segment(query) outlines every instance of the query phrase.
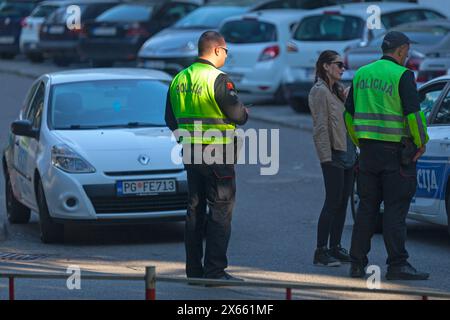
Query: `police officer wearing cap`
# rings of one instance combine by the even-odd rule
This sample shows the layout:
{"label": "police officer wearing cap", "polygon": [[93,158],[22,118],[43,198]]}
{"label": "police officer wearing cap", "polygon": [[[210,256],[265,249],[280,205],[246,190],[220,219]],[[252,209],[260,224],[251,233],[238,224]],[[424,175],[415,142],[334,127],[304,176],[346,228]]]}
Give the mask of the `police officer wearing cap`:
{"label": "police officer wearing cap", "polygon": [[358,189],[360,201],[353,230],[350,254],[351,262],[350,277],[365,277],[365,268],[368,263],[367,255],[370,251],[371,239],[375,231],[377,216],[380,211],[380,204],[384,202],[383,223],[383,236],[388,255],[387,261],[388,269],[386,275],[387,280],[427,280],[430,274],[418,271],[407,262],[409,257],[405,244],[407,234],[406,219],[410,204],[416,190],[416,161],[425,151],[425,145],[429,139],[424,115],[420,110],[418,94],[413,72],[404,67],[412,41],[404,34],[399,32],[387,32],[382,43],[383,56],[380,60],[360,68],[356,73],[345,106],[346,110],[345,115],[346,125],[352,139],[360,148],[360,155],[358,181]]}
{"label": "police officer wearing cap", "polygon": [[[227,274],[227,250],[231,232],[231,221],[236,189],[234,163],[237,157],[228,157],[231,149],[236,153],[234,131],[237,125],[246,124],[248,117],[248,111],[239,100],[233,83],[226,74],[219,70],[225,63],[228,51],[224,37],[215,31],[207,31],[201,35],[198,44],[199,57],[196,62],[176,75],[171,84],[168,94],[165,118],[167,126],[177,135],[182,129],[190,135],[183,135],[180,139],[183,144],[183,159],[187,173],[189,196],[185,229],[186,275],[192,278],[208,278],[226,280],[242,280]],[[208,135],[205,133],[212,130],[223,135]],[[206,155],[213,155],[214,159],[205,160]],[[206,246],[204,251],[202,242],[206,237]]]}

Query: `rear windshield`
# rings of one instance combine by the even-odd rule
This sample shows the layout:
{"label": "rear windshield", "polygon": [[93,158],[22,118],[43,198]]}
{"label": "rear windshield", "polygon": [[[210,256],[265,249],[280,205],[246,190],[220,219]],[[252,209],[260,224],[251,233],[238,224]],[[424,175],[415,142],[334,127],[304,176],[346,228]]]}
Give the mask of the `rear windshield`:
{"label": "rear windshield", "polygon": [[103,13],[97,17],[96,21],[103,22],[124,22],[135,21],[139,22],[148,21],[150,18],[155,4],[150,5],[128,4],[119,5],[108,10]]}
{"label": "rear windshield", "polygon": [[342,15],[321,15],[319,16],[311,16],[303,19],[296,30],[295,30],[293,38],[300,41],[346,41],[360,38],[362,37],[365,25],[364,21],[360,18],[352,16]]}
{"label": "rear windshield", "polygon": [[276,27],[273,24],[250,19],[246,20],[240,20],[232,21],[225,23],[222,27],[220,32],[224,37],[227,42],[232,43],[259,43],[272,42],[277,41]]}
{"label": "rear windshield", "polygon": [[139,123],[145,126],[165,126],[164,114],[169,83],[155,80],[103,80],[101,81],[90,81],[56,85],[52,88],[48,122],[50,128],[63,130],[78,129],[95,129],[99,127],[126,127],[131,123]]}
{"label": "rear windshield", "polygon": [[44,18],[48,16],[55,11],[59,7],[52,5],[39,5],[30,15],[31,17],[40,18]]}
{"label": "rear windshield", "polygon": [[30,2],[1,2],[0,0],[0,17],[11,16],[21,17],[28,16],[33,9],[35,5],[34,3]]}
{"label": "rear windshield", "polygon": [[401,24],[414,22],[426,20],[445,19],[446,17],[439,13],[431,10],[420,10],[417,9],[413,10],[406,10],[382,15],[381,20],[386,29],[394,27]]}
{"label": "rear windshield", "polygon": [[229,8],[223,7],[206,7],[204,8],[200,8],[196,10],[189,14],[179,21],[173,26],[176,28],[214,28],[218,28],[221,22],[226,18],[243,13],[247,10],[243,7],[233,7]]}

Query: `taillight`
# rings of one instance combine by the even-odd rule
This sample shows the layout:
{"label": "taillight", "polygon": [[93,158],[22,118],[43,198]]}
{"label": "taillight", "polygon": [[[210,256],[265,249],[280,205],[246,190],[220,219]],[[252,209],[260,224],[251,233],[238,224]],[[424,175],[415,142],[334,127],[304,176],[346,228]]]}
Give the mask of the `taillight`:
{"label": "taillight", "polygon": [[27,17],[26,17],[22,19],[21,18],[20,24],[22,28],[26,28],[27,26]]}
{"label": "taillight", "polygon": [[428,82],[428,81],[433,79],[447,74],[447,71],[445,70],[436,70],[432,71],[419,71],[416,81],[416,82],[421,83],[423,83]]}
{"label": "taillight", "polygon": [[287,52],[290,53],[295,53],[299,52],[298,46],[294,43],[292,42],[288,42],[287,45]]}
{"label": "taillight", "polygon": [[422,63],[423,59],[414,57],[411,57],[407,62],[406,67],[411,70],[414,71],[418,71],[421,63]]}
{"label": "taillight", "polygon": [[127,36],[138,36],[149,37],[150,35],[150,34],[145,28],[138,24],[132,24],[132,26],[131,24],[127,30],[126,35]]}
{"label": "taillight", "polygon": [[278,47],[277,45],[275,46],[267,47],[261,54],[258,60],[259,61],[266,61],[274,59],[279,55],[280,51],[279,45]]}

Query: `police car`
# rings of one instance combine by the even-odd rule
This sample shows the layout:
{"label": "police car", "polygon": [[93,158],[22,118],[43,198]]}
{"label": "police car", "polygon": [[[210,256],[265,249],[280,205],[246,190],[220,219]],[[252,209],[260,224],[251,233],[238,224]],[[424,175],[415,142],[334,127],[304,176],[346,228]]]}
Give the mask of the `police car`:
{"label": "police car", "polygon": [[[420,87],[419,92],[421,103],[421,108],[427,118],[429,139],[426,152],[418,161],[417,166],[417,190],[410,207],[410,211],[408,217],[412,219],[447,226],[450,235],[450,227],[449,223],[450,217],[450,74],[430,81]],[[356,182],[351,201],[351,209],[354,218],[355,216],[359,202]],[[377,223],[377,232],[381,232],[382,220],[382,214],[380,214],[380,218]]]}
{"label": "police car", "polygon": [[43,242],[58,242],[64,240],[64,226],[69,223],[80,222],[102,222],[133,223],[160,220],[176,221],[185,219],[187,204],[187,179],[183,164],[173,160],[173,152],[177,153],[177,144],[170,130],[165,126],[164,115],[167,92],[171,77],[165,73],[159,71],[132,69],[85,69],[43,75],[34,82],[26,98],[18,119],[12,124],[8,143],[3,155],[2,162],[4,171],[7,214],[10,223],[28,223],[31,210],[39,213],[41,238]]}

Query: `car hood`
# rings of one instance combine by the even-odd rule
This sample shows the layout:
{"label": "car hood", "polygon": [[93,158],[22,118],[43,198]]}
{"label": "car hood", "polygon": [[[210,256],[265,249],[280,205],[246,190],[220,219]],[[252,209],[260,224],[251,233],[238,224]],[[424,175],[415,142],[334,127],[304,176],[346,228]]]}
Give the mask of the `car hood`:
{"label": "car hood", "polygon": [[197,55],[197,43],[200,36],[206,29],[193,28],[185,29],[178,29],[172,28],[170,29],[166,29],[152,37],[144,43],[139,53],[139,57],[162,56],[176,56]]}
{"label": "car hood", "polygon": [[[152,170],[183,169],[183,165],[174,163],[171,158],[172,152],[177,145],[170,130],[166,128],[144,128],[140,129],[121,129],[93,130],[53,131],[60,142],[66,144],[99,170],[104,171],[119,171]],[[137,160],[144,155],[150,159],[149,165],[143,165]]]}

